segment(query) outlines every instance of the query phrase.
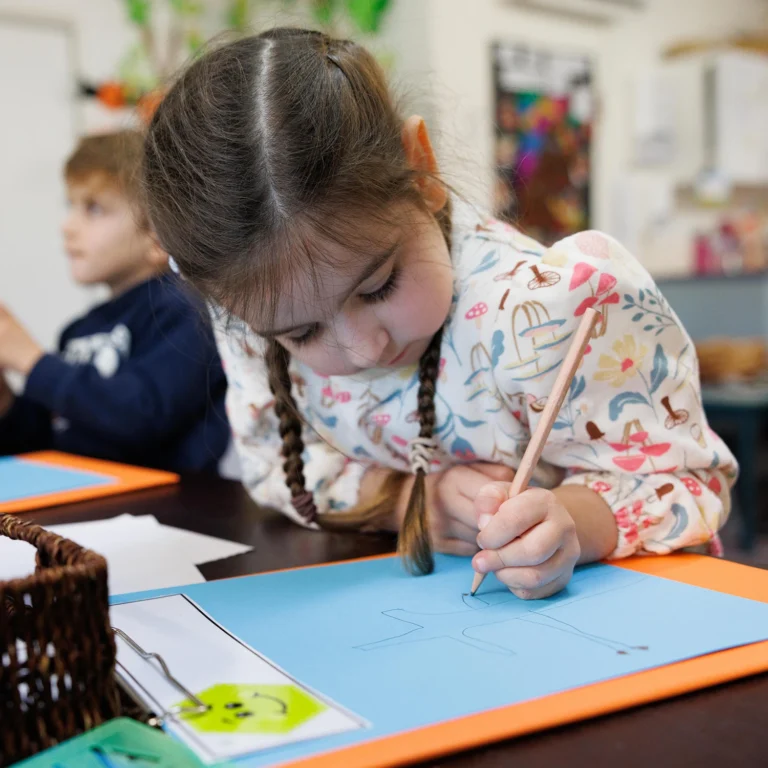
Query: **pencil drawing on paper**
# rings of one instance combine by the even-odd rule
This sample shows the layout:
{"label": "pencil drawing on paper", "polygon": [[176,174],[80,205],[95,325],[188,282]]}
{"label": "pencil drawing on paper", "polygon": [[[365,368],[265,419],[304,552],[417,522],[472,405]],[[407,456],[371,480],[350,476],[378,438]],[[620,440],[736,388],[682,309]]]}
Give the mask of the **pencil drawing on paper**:
{"label": "pencil drawing on paper", "polygon": [[[484,627],[525,622],[559,633],[564,633],[604,648],[617,655],[626,655],[649,650],[647,645],[633,645],[619,639],[592,633],[572,622],[567,622],[554,615],[559,609],[576,602],[597,599],[601,594],[627,588],[628,584],[606,588],[584,595],[560,595],[548,601],[525,603],[506,590],[473,597],[467,594],[461,595],[462,607],[455,610],[433,613],[396,608],[382,611],[383,615],[396,621],[405,627],[395,635],[354,647],[361,651],[373,651],[391,646],[448,638],[485,652],[510,656],[517,655],[514,646],[514,632],[509,632],[502,642],[491,642],[477,637],[477,631]],[[575,574],[573,583],[582,583],[590,578],[590,571]],[[634,584],[645,579],[641,576]]]}

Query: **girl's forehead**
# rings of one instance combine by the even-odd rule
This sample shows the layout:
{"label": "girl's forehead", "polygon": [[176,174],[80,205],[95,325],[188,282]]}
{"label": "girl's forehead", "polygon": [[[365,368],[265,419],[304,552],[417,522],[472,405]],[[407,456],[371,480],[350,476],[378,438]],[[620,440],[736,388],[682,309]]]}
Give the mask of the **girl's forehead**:
{"label": "girl's forehead", "polygon": [[335,267],[324,264],[318,264],[311,270],[306,270],[287,281],[281,293],[281,301],[278,302],[275,323],[276,327],[304,322],[307,317],[317,319],[318,315],[330,314],[348,290],[356,281],[352,264],[345,263]]}
{"label": "girl's forehead", "polygon": [[293,228],[281,238],[272,254],[271,263],[263,269],[253,282],[256,294],[249,297],[247,319],[250,326],[259,333],[273,335],[278,330],[318,322],[334,313],[356,286],[374,276],[395,254],[409,251],[408,244],[419,237],[422,226],[431,223],[431,217],[416,206],[405,202],[381,211],[338,216]]}
{"label": "girl's forehead", "polygon": [[342,247],[335,248],[332,253],[325,252],[322,257],[305,254],[295,268],[280,275],[276,285],[267,295],[251,324],[258,333],[280,336],[279,332],[320,321],[333,315],[359,286],[375,276],[391,259],[397,250],[398,240],[394,237],[389,244],[371,243],[369,251],[363,253]]}

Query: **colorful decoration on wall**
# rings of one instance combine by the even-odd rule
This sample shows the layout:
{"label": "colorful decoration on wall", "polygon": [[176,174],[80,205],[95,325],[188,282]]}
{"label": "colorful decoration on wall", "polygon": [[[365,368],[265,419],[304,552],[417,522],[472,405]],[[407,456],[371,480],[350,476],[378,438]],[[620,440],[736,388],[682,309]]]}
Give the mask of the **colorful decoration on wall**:
{"label": "colorful decoration on wall", "polygon": [[530,48],[524,45],[498,43],[493,48],[493,63],[496,117],[495,155],[496,177],[494,196],[494,211],[546,245],[589,226],[590,150],[593,117],[590,61],[584,56],[554,53]]}

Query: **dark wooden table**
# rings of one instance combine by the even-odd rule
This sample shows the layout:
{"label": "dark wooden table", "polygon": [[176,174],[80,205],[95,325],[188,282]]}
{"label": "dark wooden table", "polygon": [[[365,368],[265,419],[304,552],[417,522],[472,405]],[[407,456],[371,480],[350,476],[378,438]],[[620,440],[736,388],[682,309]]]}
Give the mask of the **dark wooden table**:
{"label": "dark wooden table", "polygon": [[[629,768],[673,766],[681,768],[711,766],[768,766],[768,674],[579,724],[445,758],[428,765],[470,768],[506,768],[510,766],[542,768],[614,765]],[[154,515],[162,523],[250,544],[254,551],[200,567],[208,580],[389,552],[394,546],[393,538],[316,532],[301,529],[277,513],[257,508],[238,483],[210,478],[187,478],[178,486],[25,514],[23,518],[46,524],[100,519],[125,513]]]}

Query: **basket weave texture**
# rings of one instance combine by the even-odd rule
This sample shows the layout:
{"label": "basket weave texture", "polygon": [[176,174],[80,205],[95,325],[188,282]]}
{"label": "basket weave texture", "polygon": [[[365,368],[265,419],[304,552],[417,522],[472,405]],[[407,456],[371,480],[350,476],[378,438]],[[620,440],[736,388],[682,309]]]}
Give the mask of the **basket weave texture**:
{"label": "basket weave texture", "polygon": [[90,729],[118,715],[120,702],[114,676],[116,645],[109,619],[107,564],[103,557],[41,527],[8,515],[0,515],[0,535],[27,542],[37,549],[37,567],[33,575],[0,583],[0,766],[4,767]]}

